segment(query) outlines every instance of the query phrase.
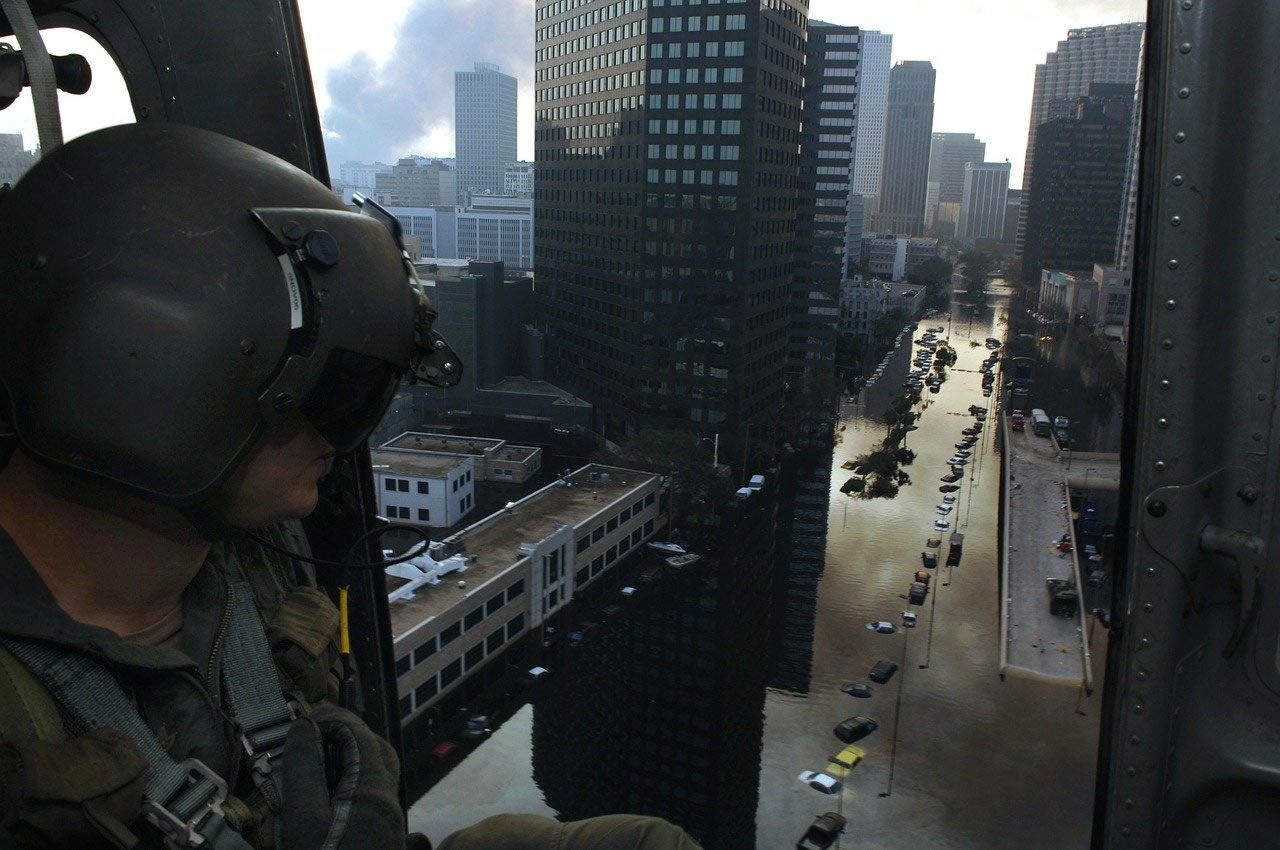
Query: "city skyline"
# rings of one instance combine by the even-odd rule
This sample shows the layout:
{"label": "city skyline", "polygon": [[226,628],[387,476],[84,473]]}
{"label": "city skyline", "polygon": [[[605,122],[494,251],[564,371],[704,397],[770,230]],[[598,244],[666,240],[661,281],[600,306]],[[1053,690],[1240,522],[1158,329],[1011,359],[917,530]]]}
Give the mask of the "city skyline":
{"label": "city skyline", "polygon": [[[518,79],[519,122],[517,159],[533,160],[533,0],[367,0],[358,14],[316,0],[298,0],[332,168],[348,159],[389,162],[408,155],[454,156],[452,75],[479,62],[496,62]],[[1033,6],[1013,0],[962,0],[949,4],[918,0],[856,7],[842,0],[811,0],[810,19],[893,34],[893,61],[929,60],[938,71],[934,130],[941,132],[972,132],[987,142],[987,160],[1011,162],[1011,187],[1020,187],[1035,69],[1071,28],[1143,20],[1144,0],[1045,0]],[[122,81],[96,72],[92,96],[60,98],[67,138],[132,118]],[[28,96],[0,113],[0,132],[22,132],[27,148],[35,148],[36,134]],[[51,52],[84,51],[97,71],[107,55],[80,34],[73,34],[68,48],[66,37],[49,37]],[[966,27],[975,31],[973,39],[955,38]],[[1008,104],[993,115],[990,103]],[[975,40],[993,39],[975,50]]]}

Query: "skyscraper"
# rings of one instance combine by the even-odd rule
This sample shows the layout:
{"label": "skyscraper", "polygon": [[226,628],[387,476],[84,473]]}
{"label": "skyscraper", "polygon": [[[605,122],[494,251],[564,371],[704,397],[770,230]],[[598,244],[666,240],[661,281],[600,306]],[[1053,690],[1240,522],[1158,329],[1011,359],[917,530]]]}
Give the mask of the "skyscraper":
{"label": "skyscraper", "polygon": [[1077,100],[1091,82],[1124,83],[1134,87],[1137,78],[1144,22],[1118,24],[1074,29],[1069,31],[1067,39],[1058,42],[1057,49],[1047,55],[1044,63],[1037,65],[1022,182],[1023,192],[1018,233],[1018,254],[1024,251],[1026,218],[1032,198],[1030,191],[1035,169],[1035,146],[1038,127],[1052,117],[1073,114]]}
{"label": "skyscraper", "polygon": [[547,377],[596,405],[599,430],[615,440],[650,425],[721,434],[721,447],[737,454],[748,442],[744,429],[777,409],[783,394],[794,236],[805,15],[799,0],[696,6],[659,6],[625,2],[586,11],[555,0],[539,0],[535,14],[536,104],[535,266],[538,272],[539,322],[546,330]]}
{"label": "skyscraper", "polygon": [[[985,143],[971,133],[936,133],[932,134],[928,173],[928,182],[938,184],[937,206],[948,203],[957,215],[940,215],[941,219],[949,222],[948,227],[955,223],[964,190],[965,167],[968,162],[983,162],[985,158]],[[926,223],[934,210],[926,209]]]}
{"label": "skyscraper", "polygon": [[517,92],[516,78],[500,72],[498,64],[476,63],[473,71],[455,71],[455,131],[458,203],[466,203],[468,193],[485,192],[498,194],[504,192],[504,180],[506,167],[516,160]]}
{"label": "skyscraper", "polygon": [[1003,238],[1010,170],[1010,163],[978,162],[968,162],[965,166],[963,188],[956,237],[968,247],[979,239],[999,241]]}
{"label": "skyscraper", "polygon": [[928,163],[932,134],[936,72],[930,62],[909,60],[896,64],[890,72],[885,128],[885,146],[878,212],[872,218],[875,231],[915,235],[923,233],[928,176]]}
{"label": "skyscraper", "polygon": [[[885,123],[892,45],[892,34],[863,30],[861,34],[860,79],[859,102],[856,147],[852,177],[852,192],[862,198],[862,207],[867,216],[875,212],[880,188],[885,137]],[[859,246],[861,235],[859,231],[852,243]]]}
{"label": "skyscraper", "polygon": [[855,130],[857,122],[860,29],[811,21],[806,49],[798,205],[796,220],[796,262],[792,293],[788,376],[795,378],[810,370],[833,373],[840,286],[846,270],[846,236]]}
{"label": "skyscraper", "polygon": [[1038,280],[1043,269],[1058,271],[1086,271],[1096,263],[1109,264],[1113,261],[1122,208],[1128,159],[1133,92],[1132,85],[1093,83],[1087,95],[1078,98],[1076,117],[1054,119],[1039,126],[1036,143],[1037,167],[1030,186],[1031,202],[1023,205],[1028,211],[1022,260],[1023,280]]}

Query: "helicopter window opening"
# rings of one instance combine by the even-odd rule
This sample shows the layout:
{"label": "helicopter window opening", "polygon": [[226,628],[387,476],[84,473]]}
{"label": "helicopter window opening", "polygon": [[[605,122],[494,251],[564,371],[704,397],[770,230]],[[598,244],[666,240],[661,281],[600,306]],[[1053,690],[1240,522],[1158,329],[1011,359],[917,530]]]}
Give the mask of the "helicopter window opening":
{"label": "helicopter window opening", "polygon": [[[123,75],[106,50],[89,34],[72,28],[58,27],[42,30],[46,48],[51,55],[80,54],[88,61],[92,75],[92,84],[84,95],[72,95],[59,90],[58,99],[64,142],[104,127],[132,123],[136,121]],[[21,134],[24,148],[35,151],[39,145],[35,113],[30,88],[24,88],[18,98],[8,107],[0,111],[0,134]],[[17,39],[6,35],[0,41],[18,50]]]}

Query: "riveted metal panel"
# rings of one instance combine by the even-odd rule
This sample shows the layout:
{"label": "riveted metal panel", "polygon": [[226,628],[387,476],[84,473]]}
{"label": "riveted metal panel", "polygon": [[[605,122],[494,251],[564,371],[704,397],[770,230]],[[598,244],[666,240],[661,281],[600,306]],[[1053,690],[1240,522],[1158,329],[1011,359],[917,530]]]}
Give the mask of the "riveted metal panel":
{"label": "riveted metal panel", "polygon": [[1138,240],[1125,445],[1128,555],[1111,633],[1094,844],[1107,847],[1268,846],[1280,831],[1280,682],[1276,643],[1280,637],[1280,570],[1266,556],[1280,547],[1275,521],[1279,435],[1274,430],[1280,327],[1280,170],[1275,167],[1280,117],[1280,5],[1242,0],[1156,0],[1149,9]]}

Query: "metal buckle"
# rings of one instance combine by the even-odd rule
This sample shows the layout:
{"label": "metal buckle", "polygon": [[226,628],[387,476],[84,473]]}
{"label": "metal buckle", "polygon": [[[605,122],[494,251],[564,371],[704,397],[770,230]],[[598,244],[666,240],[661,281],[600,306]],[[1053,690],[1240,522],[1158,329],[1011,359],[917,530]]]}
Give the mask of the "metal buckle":
{"label": "metal buckle", "polygon": [[212,793],[186,821],[173,812],[151,799],[143,799],[142,812],[145,819],[163,834],[166,848],[197,848],[206,845],[205,838],[198,831],[199,826],[210,815],[223,815],[222,805],[228,795],[226,782],[199,759],[189,758],[177,765],[186,771],[188,788],[206,779],[213,784]]}

